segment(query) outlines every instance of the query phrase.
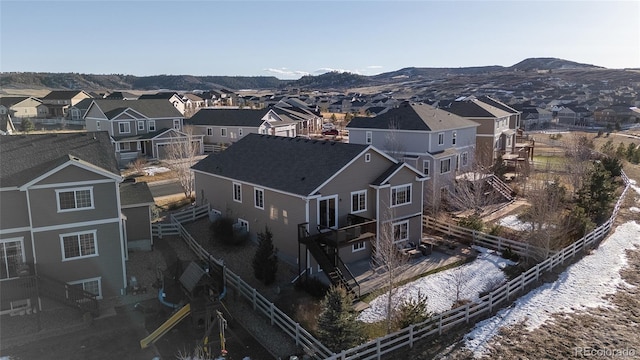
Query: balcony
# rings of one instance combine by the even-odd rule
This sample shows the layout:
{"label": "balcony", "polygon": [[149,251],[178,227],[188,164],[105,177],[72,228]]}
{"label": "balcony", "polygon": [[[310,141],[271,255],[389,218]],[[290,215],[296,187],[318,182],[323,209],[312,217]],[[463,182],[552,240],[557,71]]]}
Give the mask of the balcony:
{"label": "balcony", "polygon": [[299,232],[298,236],[301,243],[307,243],[312,241],[323,243],[335,248],[341,248],[347,246],[351,246],[352,244],[373,238],[376,234],[376,220],[369,219],[352,214],[347,215],[346,225],[337,229],[319,226],[315,231],[311,229],[308,233],[306,229],[307,223],[299,224]]}

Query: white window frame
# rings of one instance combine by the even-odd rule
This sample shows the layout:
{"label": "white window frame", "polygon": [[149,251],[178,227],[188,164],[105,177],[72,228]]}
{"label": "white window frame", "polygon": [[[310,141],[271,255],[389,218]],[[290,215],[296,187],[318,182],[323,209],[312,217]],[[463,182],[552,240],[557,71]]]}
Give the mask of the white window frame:
{"label": "white window frame", "polygon": [[[440,174],[444,174],[452,172],[451,171],[451,158],[446,158],[448,159],[441,159],[440,162]],[[448,167],[447,171],[443,171],[443,164],[446,162],[448,162]]]}
{"label": "white window frame", "polygon": [[[75,211],[90,210],[95,209],[95,201],[93,193],[93,187],[76,187],[78,188],[55,189],[56,196],[57,210],[58,213]],[[62,209],[60,202],[60,194],[68,192],[73,192],[74,194],[75,206],[77,207],[67,209]],[[89,191],[91,202],[91,206],[87,207],[78,207],[77,208],[78,204],[76,192],[81,191],[88,191]]]}
{"label": "white window frame", "polygon": [[[390,201],[391,207],[395,207],[400,206],[411,204],[412,190],[412,184],[405,184],[396,186],[390,188]],[[398,193],[401,191],[406,192],[405,188],[409,190],[405,197],[406,202],[398,203]]]}
{"label": "white window frame", "polygon": [[148,123],[148,131],[150,131],[151,132],[156,131],[156,125],[155,120],[149,120]]}
{"label": "white window frame", "polygon": [[366,131],[365,136],[365,143],[368,144],[372,144],[372,131]]}
{"label": "white window frame", "polygon": [[[393,243],[396,244],[394,243],[404,242],[409,240],[409,220],[405,220],[398,222],[392,223],[392,229]],[[398,227],[398,233],[402,235],[402,226],[406,226],[406,233],[404,238],[396,238],[396,227]]]}
{"label": "white window frame", "polygon": [[[233,200],[237,202],[242,203],[242,184],[235,182],[233,182],[232,189],[233,195]],[[238,192],[236,192],[236,187],[238,190]]]}
{"label": "white window frame", "polygon": [[331,195],[327,196],[321,197],[317,199],[317,224],[320,225],[321,223],[321,215],[323,216],[325,214],[321,214],[320,208],[320,205],[322,201],[328,201],[331,199],[335,200],[334,201],[334,214],[333,222],[335,225],[328,228],[332,228],[337,229],[338,227],[339,221],[338,223],[339,215],[339,200],[338,195]]}
{"label": "white window frame", "polygon": [[220,128],[220,136],[223,137],[227,137],[227,128]]}
{"label": "white window frame", "polygon": [[248,221],[244,219],[238,218],[238,219],[237,223],[248,232],[249,232],[249,223]]}
{"label": "white window frame", "polygon": [[207,129],[207,136],[213,136],[213,128],[209,127]]}
{"label": "white window frame", "polygon": [[138,131],[144,131],[145,129],[145,121],[143,120],[138,120],[137,123],[137,127]]}
{"label": "white window frame", "polygon": [[118,145],[118,151],[120,152],[125,151],[131,151],[131,147],[130,142],[119,142]]}
{"label": "white window frame", "polygon": [[[367,190],[359,190],[361,191],[356,191],[352,192],[350,197],[351,201],[351,213],[359,213],[367,211]],[[358,204],[358,209],[354,209],[354,197],[357,196]],[[362,198],[364,201],[364,207],[360,208],[359,204],[360,205]]]}
{"label": "white window frame", "polygon": [[443,131],[442,133],[438,133],[438,145],[443,145],[444,143],[445,134]]}
{"label": "white window frame", "polygon": [[430,165],[431,161],[429,160],[423,160],[423,175],[430,177]]}
{"label": "white window frame", "polygon": [[[0,240],[0,246],[5,248],[5,244],[10,243],[19,243],[20,246],[21,258],[20,260],[23,264],[26,260],[24,244],[24,237],[18,237],[16,238],[9,238]],[[6,268],[7,277],[0,280],[4,280],[11,279],[19,277],[19,274],[14,274],[17,276],[10,276],[9,267],[9,261],[5,258],[3,261]],[[6,257],[6,250],[4,250],[4,254]]]}
{"label": "white window frame", "polygon": [[454,131],[452,133],[452,145],[456,145],[457,133],[458,132]]}
{"label": "white window frame", "polygon": [[356,242],[352,244],[352,253],[353,253],[365,250],[366,249],[366,245],[365,241],[359,241],[361,242]]}
{"label": "white window frame", "polygon": [[[99,256],[98,247],[97,234],[97,230],[91,230],[87,231],[61,234],[59,236],[61,249],[62,259],[63,262],[70,261],[95,257]],[[67,257],[65,252],[64,241],[64,237],[71,237],[76,236],[78,243],[78,250],[80,254],[79,256]],[[79,236],[87,234],[93,234],[93,245],[95,252],[90,254],[84,255],[81,252],[80,240]]]}
{"label": "white window frame", "polygon": [[254,187],[254,206],[259,209],[264,210],[264,189],[260,188]]}
{"label": "white window frame", "polygon": [[[120,134],[124,134],[131,133],[131,129],[130,124],[128,121],[120,121],[122,122],[117,122],[118,126],[118,129]],[[124,131],[123,129],[123,125],[126,129]],[[127,126],[124,126],[125,125]]]}
{"label": "white window frame", "polygon": [[371,154],[369,153],[365,153],[365,162],[370,162],[371,160]]}
{"label": "white window frame", "polygon": [[95,294],[97,299],[99,300],[103,298],[102,295],[101,277],[93,277],[95,278],[90,278],[67,282],[68,285],[77,285],[81,284],[84,291],[91,292],[87,290],[86,291],[85,285],[86,283],[93,282],[97,282],[98,286],[98,294]]}
{"label": "white window frame", "polygon": [[174,119],[173,122],[173,129],[178,130],[182,129],[181,128],[181,123],[179,119]]}
{"label": "white window frame", "polygon": [[463,166],[467,166],[468,164],[468,152],[463,152],[461,155],[461,165]]}

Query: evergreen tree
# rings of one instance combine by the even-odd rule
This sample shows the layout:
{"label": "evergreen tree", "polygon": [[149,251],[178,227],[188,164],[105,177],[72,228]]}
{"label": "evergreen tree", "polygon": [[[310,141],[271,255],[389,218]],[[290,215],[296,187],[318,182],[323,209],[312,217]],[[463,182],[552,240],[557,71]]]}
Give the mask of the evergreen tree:
{"label": "evergreen tree", "polygon": [[28,132],[27,133],[35,130],[35,127],[32,121],[27,118],[23,118],[20,125],[21,131],[26,132]]}
{"label": "evergreen tree", "polygon": [[602,145],[600,151],[609,157],[613,157],[615,155],[615,151],[612,138],[611,140],[610,138],[606,143]]}
{"label": "evergreen tree", "polygon": [[278,265],[277,250],[273,244],[273,235],[269,228],[266,225],[264,232],[258,233],[258,247],[254,256],[252,264],[255,277],[267,285],[271,284],[275,281]]}
{"label": "evergreen tree", "polygon": [[620,142],[616,150],[616,158],[620,159],[624,159],[626,156],[626,148],[623,142]]}
{"label": "evergreen tree", "polygon": [[361,325],[357,318],[357,314],[352,307],[353,297],[342,287],[338,287],[332,286],[321,303],[322,310],[318,319],[318,336],[320,341],[331,350],[337,353],[343,350],[348,349],[361,343],[364,339]]}
{"label": "evergreen tree", "polygon": [[608,215],[614,198],[614,193],[616,186],[612,179],[611,173],[605,167],[602,163],[595,163],[595,164],[588,177],[582,187],[578,192],[577,206],[583,208],[586,214],[591,220],[597,224],[602,224]]}

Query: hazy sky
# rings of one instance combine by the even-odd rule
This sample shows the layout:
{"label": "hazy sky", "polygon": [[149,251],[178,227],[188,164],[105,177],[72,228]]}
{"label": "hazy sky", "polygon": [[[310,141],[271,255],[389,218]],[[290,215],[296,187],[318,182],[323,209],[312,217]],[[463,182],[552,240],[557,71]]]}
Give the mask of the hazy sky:
{"label": "hazy sky", "polygon": [[497,65],[509,66],[529,57],[553,57],[612,68],[640,67],[640,1],[383,1],[39,1],[0,1],[0,71],[76,72],[80,73],[149,75],[162,74],[276,76],[282,79],[298,78],[305,74],[318,74],[331,70],[342,70],[368,75],[397,70],[404,67],[455,67]]}

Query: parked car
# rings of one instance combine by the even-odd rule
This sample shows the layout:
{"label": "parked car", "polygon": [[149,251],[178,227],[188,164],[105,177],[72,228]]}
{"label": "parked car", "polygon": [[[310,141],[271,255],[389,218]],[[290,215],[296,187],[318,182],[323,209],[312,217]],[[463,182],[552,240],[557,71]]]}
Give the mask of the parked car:
{"label": "parked car", "polygon": [[322,135],[328,136],[326,135],[332,135],[336,136],[339,135],[339,131],[337,129],[333,128],[334,129],[330,129],[324,130],[322,131]]}
{"label": "parked car", "polygon": [[333,123],[327,122],[322,124],[322,131],[330,130],[335,129],[335,125]]}

